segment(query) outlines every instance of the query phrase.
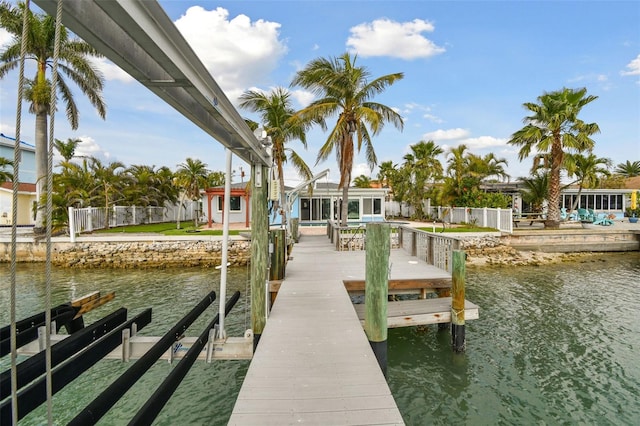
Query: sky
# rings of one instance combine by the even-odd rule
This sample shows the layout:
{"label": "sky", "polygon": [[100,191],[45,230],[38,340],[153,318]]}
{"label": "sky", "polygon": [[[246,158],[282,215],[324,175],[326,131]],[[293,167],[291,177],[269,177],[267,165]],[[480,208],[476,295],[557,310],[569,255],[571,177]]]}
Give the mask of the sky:
{"label": "sky", "polygon": [[[405,120],[402,132],[389,124],[373,140],[378,162],[389,161],[401,165],[412,144],[432,140],[445,150],[465,143],[474,155],[493,154],[508,161],[507,171],[513,179],[528,175],[532,159],[518,160],[518,148],[507,144],[512,134],[523,126],[523,120],[528,114],[522,103],[536,102],[539,95],[564,88],[584,88],[597,99],[583,108],[580,119],[598,124],[601,132],[594,136],[596,156],[610,158],[614,164],[640,160],[640,2],[636,1],[309,1],[220,1],[160,0],[161,4],[233,104],[246,89],[268,91],[278,86],[290,89],[296,110],[315,99],[309,91],[289,86],[293,76],[312,59],[337,57],[346,52],[357,55],[356,64],[367,68],[373,78],[401,71],[405,76],[374,99],[396,110]],[[56,115],[56,139],[81,138],[76,155],[91,155],[105,162],[119,161],[127,165],[167,166],[174,170],[189,157],[200,159],[212,170],[224,170],[224,147],[106,59],[95,62],[106,78],[104,94],[108,115],[103,121],[77,89],[75,95],[81,111],[79,129],[72,131],[63,114]],[[316,165],[316,156],[328,135],[316,127],[307,134],[307,150],[297,140],[288,144],[317,172],[330,168],[329,181],[340,180],[335,155]],[[0,133],[15,136],[17,68],[0,80]],[[23,105],[21,139],[33,144],[34,118]],[[356,156],[352,175],[377,177],[377,168],[370,170],[363,155]],[[285,183],[293,187],[301,181],[291,167],[285,167]],[[235,182],[243,171],[248,175],[250,166],[234,157]],[[0,29],[0,51],[11,38]],[[258,121],[258,115],[239,109],[240,115]],[[27,64],[27,77],[36,71]],[[440,158],[446,167],[446,154]]]}

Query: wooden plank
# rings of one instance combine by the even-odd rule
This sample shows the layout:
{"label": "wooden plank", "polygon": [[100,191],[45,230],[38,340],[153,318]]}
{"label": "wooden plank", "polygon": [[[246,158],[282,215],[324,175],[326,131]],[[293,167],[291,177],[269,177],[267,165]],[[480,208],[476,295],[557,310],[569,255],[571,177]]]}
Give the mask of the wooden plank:
{"label": "wooden plank", "polygon": [[74,307],[79,307],[91,301],[98,299],[100,296],[100,291],[95,291],[93,292],[88,294],[80,297],[71,301],[71,306]]}
{"label": "wooden plank", "polygon": [[[451,322],[451,297],[436,298],[398,301],[388,303],[388,328],[394,328],[443,323]],[[479,307],[466,299],[465,302],[465,320],[474,320],[479,318]],[[355,304],[354,308],[361,323],[364,323],[364,317],[365,307],[361,304]]]}
{"label": "wooden plank", "polygon": [[84,314],[114,299],[115,297],[115,292],[111,292],[107,294],[96,299],[90,301],[81,305],[78,311],[73,319],[79,318]]}
{"label": "wooden plank", "polygon": [[[388,282],[388,290],[409,290],[432,289],[451,289],[451,277],[440,277],[438,278],[425,278],[403,279],[390,279]],[[365,287],[365,282],[361,280],[344,280],[345,287],[349,292],[356,291],[363,291]]]}

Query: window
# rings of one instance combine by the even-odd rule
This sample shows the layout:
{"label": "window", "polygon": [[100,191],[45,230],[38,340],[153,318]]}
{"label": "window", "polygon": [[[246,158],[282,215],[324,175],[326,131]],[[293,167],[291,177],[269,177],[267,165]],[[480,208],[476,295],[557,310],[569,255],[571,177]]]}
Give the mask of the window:
{"label": "window", "polygon": [[[231,196],[230,199],[229,204],[229,208],[230,212],[237,212],[241,211],[241,205],[240,196]],[[223,207],[223,206],[222,202],[223,198],[222,196],[218,196],[218,211],[222,211]]]}
{"label": "window", "polygon": [[358,199],[354,200],[349,200],[348,205],[348,219],[360,219],[360,201],[361,200]]}
{"label": "window", "polygon": [[379,215],[381,214],[382,210],[381,205],[382,207],[382,199],[380,198],[377,198],[373,199],[373,213]]}
{"label": "window", "polygon": [[363,215],[371,215],[372,213],[372,199],[370,198],[363,198]]}
{"label": "window", "polygon": [[363,215],[380,215],[381,211],[382,199],[380,198],[363,198]]}
{"label": "window", "polygon": [[330,218],[331,210],[331,200],[328,198],[322,198],[322,220],[327,220]]}

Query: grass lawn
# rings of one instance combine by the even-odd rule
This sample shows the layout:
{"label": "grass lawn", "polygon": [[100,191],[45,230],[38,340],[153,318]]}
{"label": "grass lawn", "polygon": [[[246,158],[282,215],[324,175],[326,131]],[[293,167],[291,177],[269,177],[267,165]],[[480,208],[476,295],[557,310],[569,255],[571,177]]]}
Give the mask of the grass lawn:
{"label": "grass lawn", "polygon": [[[176,229],[176,222],[168,222],[166,223],[135,225],[98,230],[94,231],[96,233],[155,233],[169,236],[173,236],[188,235],[186,236],[202,235],[221,236],[224,232],[221,230],[196,230],[192,223],[181,223],[181,229]],[[238,235],[242,231],[236,230],[229,230],[229,235]]]}

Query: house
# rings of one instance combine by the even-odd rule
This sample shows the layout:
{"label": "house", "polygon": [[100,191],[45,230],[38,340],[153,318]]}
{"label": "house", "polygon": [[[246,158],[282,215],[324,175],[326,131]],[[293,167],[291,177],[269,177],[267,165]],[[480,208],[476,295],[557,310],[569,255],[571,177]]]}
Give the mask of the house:
{"label": "house", "polygon": [[[338,189],[338,184],[327,182],[316,182],[311,193],[307,188],[300,192],[299,196],[292,206],[292,218],[298,218],[300,225],[324,224],[328,219],[338,220],[342,199],[342,189]],[[385,221],[385,198],[389,188],[363,188],[349,187],[348,221],[355,222]]]}
{"label": "house", "polygon": [[[328,219],[337,220],[339,214],[342,192],[335,183],[328,183],[314,182],[314,190],[310,192],[308,188],[295,192],[295,197],[290,198],[291,206],[291,218],[298,218],[300,225],[312,225],[325,224]],[[388,188],[360,188],[350,187],[349,194],[348,221],[355,222],[384,221],[385,217],[385,198]],[[250,186],[246,183],[235,183],[231,185],[230,204],[230,223],[244,222],[246,228],[250,227],[251,217],[251,201]],[[224,191],[224,186],[205,189],[202,200],[204,217],[210,228],[213,223],[223,223]],[[281,223],[280,215],[271,212],[272,225],[276,225]],[[285,192],[291,194],[296,188],[285,187]]]}
{"label": "house", "polygon": [[[597,212],[612,214],[618,217],[622,217],[626,208],[630,207],[631,203],[631,194],[640,189],[640,177],[630,178],[625,180],[625,188],[603,189],[581,189],[579,198],[578,197],[579,188],[575,185],[571,185],[562,189],[561,194],[560,207],[570,211],[577,199],[576,210],[577,208],[591,209]],[[513,201],[513,207],[522,212],[529,211],[529,206],[522,199],[521,194],[524,189],[524,185],[518,181],[504,183],[487,183],[482,185],[481,189],[491,192],[500,192],[511,196]]]}
{"label": "house", "polygon": [[[35,224],[35,218],[33,212],[33,206],[36,202],[37,198],[36,193],[35,146],[20,140],[20,162],[18,166],[17,218],[17,226],[25,226]],[[12,225],[13,193],[13,184],[10,182],[5,182],[0,187],[0,225]],[[13,162],[14,154],[15,139],[0,133],[0,156]]]}
{"label": "house", "polygon": [[[250,184],[242,182],[240,183],[232,183],[229,202],[229,223],[233,223],[244,222],[246,227],[249,228],[251,216],[250,205]],[[207,188],[204,192],[202,203],[203,207],[202,212],[208,227],[212,227],[212,223],[224,223],[223,209],[226,201],[224,196],[225,186],[216,186],[218,187]]]}

